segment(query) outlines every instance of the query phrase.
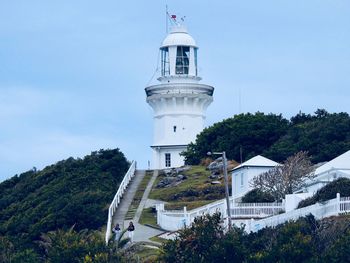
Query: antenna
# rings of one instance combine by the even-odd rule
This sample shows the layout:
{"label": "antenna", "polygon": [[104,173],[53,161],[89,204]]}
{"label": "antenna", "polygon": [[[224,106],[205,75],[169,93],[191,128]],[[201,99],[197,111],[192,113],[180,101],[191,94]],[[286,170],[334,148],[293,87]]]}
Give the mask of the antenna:
{"label": "antenna", "polygon": [[239,101],[239,106],[238,104],[239,108],[239,114],[243,113],[242,112],[241,97],[241,88],[240,86],[238,91],[239,93],[238,97]]}

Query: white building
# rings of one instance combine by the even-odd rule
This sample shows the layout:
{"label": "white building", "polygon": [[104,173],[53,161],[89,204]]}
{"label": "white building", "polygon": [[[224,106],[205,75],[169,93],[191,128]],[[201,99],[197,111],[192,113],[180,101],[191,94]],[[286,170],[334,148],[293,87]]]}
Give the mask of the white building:
{"label": "white building", "polygon": [[350,179],[350,150],[335,158],[330,161],[319,167],[315,171],[315,176],[313,179],[306,182],[306,186],[295,192],[298,193],[310,193],[311,195],[315,194],[317,190],[318,190],[330,182],[339,178],[344,177]]}
{"label": "white building", "polygon": [[184,165],[184,158],[179,154],[185,150],[188,144],[195,140],[197,134],[201,132],[204,127],[205,111],[212,101],[214,87],[199,83],[201,79],[198,75],[197,54],[198,48],[194,40],[188,33],[184,26],[176,24],[168,35],[164,40],[160,48],[161,56],[161,73],[158,79],[159,84],[146,87],[147,103],[153,108],[154,114],[154,136],[152,148],[153,150],[153,169],[159,169],[177,167]]}
{"label": "white building", "polygon": [[250,184],[253,178],[265,172],[280,164],[271,160],[260,155],[258,155],[235,167],[232,171],[232,195],[234,199],[239,198],[243,196],[253,188]]}

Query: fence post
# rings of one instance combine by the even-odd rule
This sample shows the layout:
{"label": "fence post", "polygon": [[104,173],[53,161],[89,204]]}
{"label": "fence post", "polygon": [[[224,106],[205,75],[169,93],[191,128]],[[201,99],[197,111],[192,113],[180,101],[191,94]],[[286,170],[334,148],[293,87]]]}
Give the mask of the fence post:
{"label": "fence post", "polygon": [[336,201],[337,209],[336,209],[338,216],[340,213],[340,193],[337,193],[336,196]]}
{"label": "fence post", "polygon": [[185,225],[188,226],[189,226],[188,218],[187,213],[187,208],[188,207],[184,206],[183,211],[184,211]]}

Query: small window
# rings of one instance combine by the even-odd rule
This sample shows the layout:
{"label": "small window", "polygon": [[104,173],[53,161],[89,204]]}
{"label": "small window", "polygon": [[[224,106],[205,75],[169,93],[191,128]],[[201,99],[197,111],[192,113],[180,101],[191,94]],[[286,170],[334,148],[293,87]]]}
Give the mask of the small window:
{"label": "small window", "polygon": [[240,182],[241,180],[241,184],[240,184],[242,188],[244,184],[244,182],[243,173],[242,172],[240,176],[241,178]]}
{"label": "small window", "polygon": [[175,134],[177,127],[177,126],[173,126],[173,130]]}
{"label": "small window", "polygon": [[161,49],[161,72],[162,76],[166,76],[170,75],[170,69],[169,56],[169,52],[168,47],[166,47]]}
{"label": "small window", "polygon": [[169,153],[165,153],[165,167],[171,167],[171,154]]}

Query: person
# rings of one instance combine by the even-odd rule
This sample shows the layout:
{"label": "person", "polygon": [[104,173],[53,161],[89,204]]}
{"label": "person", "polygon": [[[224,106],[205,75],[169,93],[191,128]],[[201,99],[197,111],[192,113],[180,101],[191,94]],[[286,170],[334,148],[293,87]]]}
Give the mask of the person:
{"label": "person", "polygon": [[114,230],[112,230],[114,234],[115,232],[115,242],[119,242],[118,241],[120,237],[121,231],[119,224],[117,223],[113,229]]}
{"label": "person", "polygon": [[132,244],[133,242],[133,236],[135,228],[132,221],[129,223],[128,229],[127,227],[128,232],[128,236]]}

